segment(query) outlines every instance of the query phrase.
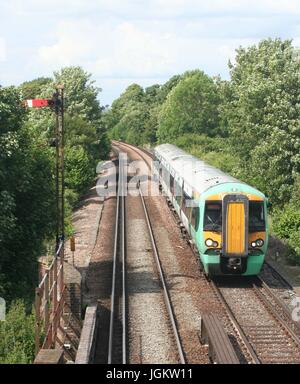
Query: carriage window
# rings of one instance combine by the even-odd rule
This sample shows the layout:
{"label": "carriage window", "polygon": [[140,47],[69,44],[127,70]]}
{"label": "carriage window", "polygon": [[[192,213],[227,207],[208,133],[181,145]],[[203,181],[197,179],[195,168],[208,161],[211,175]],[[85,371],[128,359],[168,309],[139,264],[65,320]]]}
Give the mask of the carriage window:
{"label": "carriage window", "polygon": [[221,232],[222,228],[222,203],[220,202],[206,202],[205,206],[204,223],[204,231],[210,231]]}
{"label": "carriage window", "polygon": [[170,176],[170,189],[172,194],[174,195],[174,178],[171,174]]}
{"label": "carriage window", "polygon": [[167,170],[165,166],[163,168],[163,178],[164,182],[168,185],[169,176],[169,172]]}
{"label": "carriage window", "polygon": [[264,206],[263,202],[251,201],[249,203],[249,232],[264,231],[265,231],[265,223]]}
{"label": "carriage window", "polygon": [[200,212],[199,207],[194,207],[192,210],[192,212],[191,223],[195,230],[196,232],[198,229],[199,224],[199,220]]}
{"label": "carriage window", "polygon": [[191,197],[188,195],[183,191],[183,203],[182,207],[183,211],[188,219],[190,218],[190,214],[192,209],[190,205],[191,201]]}
{"label": "carriage window", "polygon": [[178,205],[181,206],[181,199],[182,195],[181,188],[178,183],[179,182],[175,181],[175,197]]}

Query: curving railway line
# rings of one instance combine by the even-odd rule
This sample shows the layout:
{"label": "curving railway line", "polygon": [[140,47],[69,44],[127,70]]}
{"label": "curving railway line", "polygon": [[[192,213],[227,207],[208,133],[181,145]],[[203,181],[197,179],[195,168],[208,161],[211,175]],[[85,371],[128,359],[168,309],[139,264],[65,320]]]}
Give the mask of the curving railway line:
{"label": "curving railway line", "polygon": [[127,364],[127,323],[126,278],[126,258],[125,235],[125,193],[124,193],[126,186],[124,178],[123,162],[121,154],[119,158],[118,178],[117,202],[115,224],[114,249],[113,260],[112,278],[111,299],[110,319],[109,326],[108,357],[107,362],[109,364],[116,362]]}
{"label": "curving railway line", "polygon": [[[136,344],[135,338],[141,338],[140,330],[131,329],[138,323],[135,317],[139,317],[138,307],[143,308],[143,300],[147,301],[148,306],[147,310],[161,313],[157,324],[153,322],[152,331],[156,336],[153,345],[154,349],[158,343],[164,344],[169,337],[168,347],[170,363],[185,363],[185,356],[181,343],[167,285],[161,265],[158,250],[141,188],[137,186],[138,196],[134,197],[126,196],[128,187],[124,170],[128,165],[119,152],[118,186],[115,225],[114,249],[112,275],[111,302],[107,363],[122,363],[143,362],[143,346],[139,344],[140,355],[138,360],[132,361],[134,354],[131,350],[131,346]],[[133,288],[131,279],[127,279],[132,270],[137,270],[141,267],[136,260],[130,257],[130,235],[130,222],[134,221],[130,216],[129,210],[125,206],[133,204],[135,209],[139,209],[143,212],[144,228],[148,231],[142,236],[150,238],[148,246],[152,251],[143,256],[143,269],[146,264],[155,264],[155,268],[149,267],[147,273],[151,274],[152,283],[155,287],[155,293],[150,299],[144,295],[137,295],[133,298],[132,291],[138,290],[138,281]],[[149,325],[144,325],[144,329],[149,329]],[[150,335],[142,335],[144,340]],[[157,362],[165,362],[158,357]],[[143,321],[150,322],[146,317]],[[135,238],[135,245],[139,240]],[[120,151],[116,147],[116,152]]]}
{"label": "curving railway line", "polygon": [[[236,278],[219,278],[208,282],[211,288],[225,312],[225,328],[231,329],[233,345],[240,358],[240,362],[245,363],[263,364],[268,363],[300,363],[300,325],[291,319],[291,308],[284,302],[283,298],[294,294],[291,285],[270,265],[266,262],[261,276],[246,279]],[[149,160],[152,156],[150,152],[124,143],[118,143],[124,147],[133,150],[144,160],[150,170],[151,164]],[[176,334],[176,322],[174,318],[174,325],[171,320],[179,354],[181,348],[179,333]],[[151,233],[151,225],[141,191],[139,191],[150,233]],[[152,245],[154,251],[155,240],[152,233]],[[172,304],[167,302],[167,307],[172,308]],[[163,272],[161,267],[158,267],[162,276]],[[168,296],[167,287],[164,295]],[[184,359],[184,351],[181,355]]]}

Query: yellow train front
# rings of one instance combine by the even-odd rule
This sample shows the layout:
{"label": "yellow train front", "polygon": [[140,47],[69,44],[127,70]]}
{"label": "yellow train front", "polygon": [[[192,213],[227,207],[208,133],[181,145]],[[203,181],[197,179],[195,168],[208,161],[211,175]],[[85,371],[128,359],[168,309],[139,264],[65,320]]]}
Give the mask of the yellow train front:
{"label": "yellow train front", "polygon": [[190,155],[173,145],[164,144],[155,148],[155,166],[163,189],[171,201],[197,248],[205,271],[209,275],[255,275],[259,273],[263,264],[268,245],[267,199],[260,191],[225,174],[221,171]]}

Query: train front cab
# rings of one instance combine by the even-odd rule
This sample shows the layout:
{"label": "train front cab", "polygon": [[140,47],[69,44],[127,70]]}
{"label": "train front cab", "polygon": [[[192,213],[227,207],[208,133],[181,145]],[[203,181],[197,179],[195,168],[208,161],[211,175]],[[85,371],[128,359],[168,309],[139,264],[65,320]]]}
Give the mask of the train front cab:
{"label": "train front cab", "polygon": [[263,264],[265,255],[267,248],[267,234],[266,203],[265,199],[260,196],[242,193],[233,193],[221,196],[209,197],[203,203],[200,209],[203,213],[200,221],[203,226],[199,231],[200,239],[200,255],[205,271],[209,275],[257,275],[260,271]]}

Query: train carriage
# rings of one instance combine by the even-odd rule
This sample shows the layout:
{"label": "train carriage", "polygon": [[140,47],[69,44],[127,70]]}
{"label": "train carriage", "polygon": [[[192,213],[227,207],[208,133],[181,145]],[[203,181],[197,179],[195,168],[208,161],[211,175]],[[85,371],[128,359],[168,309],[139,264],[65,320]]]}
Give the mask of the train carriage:
{"label": "train carriage", "polygon": [[159,176],[159,180],[165,193],[171,201],[184,226],[190,235],[197,248],[206,273],[210,275],[223,275],[227,274],[240,275],[255,275],[259,273],[264,261],[268,243],[267,200],[263,193],[209,165],[171,144],[161,144],[154,149],[156,171]]}

